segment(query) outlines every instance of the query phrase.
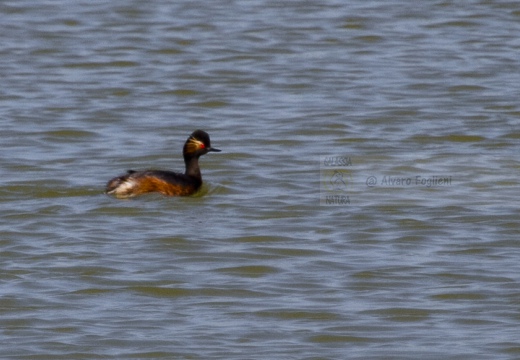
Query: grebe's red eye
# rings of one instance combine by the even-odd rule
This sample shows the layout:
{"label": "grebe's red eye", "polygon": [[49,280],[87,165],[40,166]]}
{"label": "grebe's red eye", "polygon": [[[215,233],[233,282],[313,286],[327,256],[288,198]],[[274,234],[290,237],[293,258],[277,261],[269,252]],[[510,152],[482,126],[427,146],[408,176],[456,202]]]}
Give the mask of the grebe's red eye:
{"label": "grebe's red eye", "polygon": [[205,146],[202,142],[200,145],[201,150],[202,149],[206,148],[205,147]]}

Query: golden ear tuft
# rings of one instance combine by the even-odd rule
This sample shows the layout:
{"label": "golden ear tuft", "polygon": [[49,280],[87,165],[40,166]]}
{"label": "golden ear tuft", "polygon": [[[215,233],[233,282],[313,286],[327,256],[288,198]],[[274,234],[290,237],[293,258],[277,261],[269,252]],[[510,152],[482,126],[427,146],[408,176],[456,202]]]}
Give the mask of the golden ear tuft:
{"label": "golden ear tuft", "polygon": [[190,153],[194,152],[205,147],[204,143],[192,137],[190,137],[186,144],[186,150],[189,154]]}

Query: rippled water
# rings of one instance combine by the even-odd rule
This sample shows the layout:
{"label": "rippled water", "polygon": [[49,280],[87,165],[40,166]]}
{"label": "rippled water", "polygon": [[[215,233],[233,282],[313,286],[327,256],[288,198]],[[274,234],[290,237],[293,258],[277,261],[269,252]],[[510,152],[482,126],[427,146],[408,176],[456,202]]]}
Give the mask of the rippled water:
{"label": "rippled water", "polygon": [[[0,349],[3,358],[60,359],[108,358],[249,359],[491,359],[520,358],[519,172],[520,128],[520,4],[509,1],[331,1],[326,2],[263,1],[51,2],[5,1],[0,4],[2,43],[0,50],[2,149],[0,156],[0,264],[2,268],[0,302]],[[197,127],[208,131],[220,153],[206,155],[201,162],[205,186],[197,196],[169,199],[156,194],[122,202],[102,194],[107,180],[129,169],[159,168],[183,170],[181,150],[186,137]]]}

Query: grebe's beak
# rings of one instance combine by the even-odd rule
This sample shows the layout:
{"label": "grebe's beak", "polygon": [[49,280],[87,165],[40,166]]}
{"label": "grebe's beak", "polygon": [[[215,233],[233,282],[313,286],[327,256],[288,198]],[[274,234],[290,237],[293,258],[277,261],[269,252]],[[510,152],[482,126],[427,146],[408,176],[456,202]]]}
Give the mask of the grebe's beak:
{"label": "grebe's beak", "polygon": [[208,152],[221,152],[221,150],[216,148],[210,147],[208,150]]}

